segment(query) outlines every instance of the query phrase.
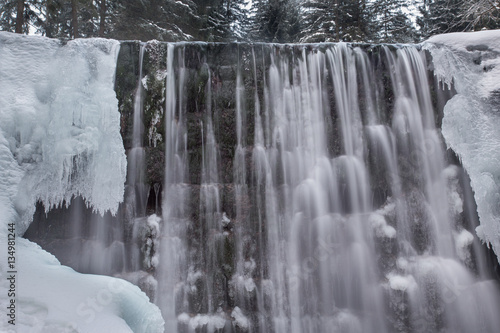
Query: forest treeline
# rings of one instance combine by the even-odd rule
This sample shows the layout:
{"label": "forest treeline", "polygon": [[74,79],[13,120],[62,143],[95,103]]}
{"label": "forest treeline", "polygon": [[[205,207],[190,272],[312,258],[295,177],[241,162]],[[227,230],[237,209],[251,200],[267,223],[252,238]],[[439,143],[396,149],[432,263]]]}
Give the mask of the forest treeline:
{"label": "forest treeline", "polygon": [[126,39],[174,41],[192,40],[222,42],[233,41],[292,42],[314,42],[335,41],[358,42],[415,42],[439,33],[500,28],[500,0],[281,0],[228,0],[12,0],[0,0],[0,30],[22,33],[35,33],[51,37],[75,38],[80,37],[105,37],[119,39]]}

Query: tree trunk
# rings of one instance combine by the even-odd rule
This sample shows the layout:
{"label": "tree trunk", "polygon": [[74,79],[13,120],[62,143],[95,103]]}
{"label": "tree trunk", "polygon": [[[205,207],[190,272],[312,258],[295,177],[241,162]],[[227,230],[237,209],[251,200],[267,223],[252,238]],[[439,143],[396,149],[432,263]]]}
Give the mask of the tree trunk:
{"label": "tree trunk", "polygon": [[54,6],[52,2],[54,0],[47,0],[46,5],[46,19],[44,24],[45,32],[46,36],[50,38],[55,37],[53,36],[54,16]]}
{"label": "tree trunk", "polygon": [[335,26],[335,41],[338,42],[340,41],[340,31],[339,27],[340,21],[339,15],[340,16],[339,4],[339,0],[336,0],[335,3],[336,7],[335,14],[335,20],[334,18]]}
{"label": "tree trunk", "polygon": [[18,33],[22,33],[24,22],[24,0],[17,0],[17,12],[16,21],[15,32]]}
{"label": "tree trunk", "polygon": [[78,38],[78,6],[77,1],[79,0],[71,0],[72,8],[72,22],[73,38]]}
{"label": "tree trunk", "polygon": [[99,35],[100,37],[104,37],[105,26],[106,12],[106,0],[101,0],[100,3],[100,18]]}

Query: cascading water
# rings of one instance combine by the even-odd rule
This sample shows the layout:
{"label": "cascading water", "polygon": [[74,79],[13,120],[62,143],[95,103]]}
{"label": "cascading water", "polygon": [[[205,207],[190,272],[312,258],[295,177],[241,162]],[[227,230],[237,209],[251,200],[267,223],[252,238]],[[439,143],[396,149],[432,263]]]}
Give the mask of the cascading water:
{"label": "cascading water", "polygon": [[[473,237],[461,215],[463,199],[459,167],[447,164],[440,134],[436,128],[424,54],[413,47],[391,49],[380,46],[378,57],[345,43],[310,50],[305,47],[265,46],[237,51],[240,64],[235,68],[234,119],[235,130],[232,184],[233,208],[228,217],[222,207],[224,193],[219,169],[220,121],[215,115],[218,101],[212,90],[220,89],[221,71],[209,66],[200,50],[200,67],[177,69],[193,80],[204,80],[204,105],[198,105],[201,146],[200,190],[198,200],[199,213],[194,214],[197,239],[187,243],[197,252],[185,258],[183,301],[176,301],[180,331],[216,331],[224,327],[253,332],[391,332],[404,331],[427,332],[470,332],[472,326],[491,333],[500,324],[490,309],[499,309],[500,294],[496,283],[487,281],[484,271],[477,269],[480,261],[472,250]],[[376,75],[390,75],[391,110],[385,110],[381,81]],[[166,96],[181,94],[189,87],[169,81],[175,69],[169,66]],[[175,102],[180,111],[176,124],[181,127],[189,117],[180,96]],[[248,139],[246,125],[253,117],[253,139]],[[183,45],[169,45],[169,56],[175,58],[171,49],[186,52]],[[234,243],[234,253],[229,262],[225,256]],[[253,83],[243,84],[244,73]],[[168,312],[173,313],[174,304],[172,299]],[[186,163],[174,167],[187,170]]]}
{"label": "cascading water", "polygon": [[132,139],[132,146],[128,152],[128,159],[127,184],[129,185],[131,194],[129,196],[132,201],[130,205],[136,211],[132,214],[137,217],[145,216],[146,212],[147,198],[149,192],[149,188],[146,184],[145,173],[145,150],[143,146],[144,133],[143,116],[143,61],[145,49],[145,45],[141,44],[139,52],[139,77],[136,90],[134,97],[134,101]]}
{"label": "cascading water", "polygon": [[[269,267],[269,283],[275,288],[271,295],[273,332],[303,332],[326,331],[336,326],[338,330],[384,332],[382,292],[377,283],[374,241],[367,223],[370,210],[370,185],[367,172],[363,162],[362,127],[358,105],[354,55],[346,45],[341,44],[323,52],[303,52],[291,67],[287,59],[273,59],[269,71],[268,95],[275,98],[265,109],[269,114],[264,117],[270,120],[270,146],[263,148],[264,153],[255,153],[254,158],[267,168],[265,175],[266,191],[264,200],[268,205],[263,217],[267,225],[267,240]],[[328,69],[335,79],[332,83],[336,98],[336,107],[344,154],[335,157],[329,154],[327,128],[331,123],[330,105],[325,93],[327,85],[326,74]],[[368,318],[357,318],[357,312],[370,314]]]}
{"label": "cascading water", "polygon": [[[478,218],[468,176],[446,148],[439,127],[442,118],[435,109],[426,58],[428,54],[414,46],[374,46],[339,44],[306,45],[167,43],[150,42],[136,47],[139,71],[129,85],[134,97],[119,103],[124,110],[129,102],[132,119],[121,128],[129,128],[128,169],[125,200],[117,217],[107,224],[85,210],[81,198],[74,199],[69,209],[74,224],[69,239],[94,238],[88,248],[95,252],[70,263],[79,270],[121,276],[139,285],[161,310],[167,332],[258,332],[275,333],[338,332],[345,333],[418,332],[496,332],[500,326],[500,288],[491,271],[485,248],[473,234]],[[39,212],[32,227],[43,233],[45,217]],[[98,261],[95,250],[106,254]],[[118,75],[126,71],[118,65]]]}
{"label": "cascading water", "polygon": [[[185,77],[184,56],[182,48],[175,50],[174,45],[168,45],[167,54],[166,100],[165,117],[166,136],[165,141],[165,175],[162,208],[163,222],[161,228],[160,247],[159,258],[160,262],[157,275],[158,285],[158,292],[156,296],[156,302],[162,311],[166,323],[165,332],[177,332],[176,296],[181,281],[185,281],[188,274],[186,270],[187,251],[185,247],[186,237],[186,229],[189,222],[189,212],[186,203],[189,189],[186,185],[186,174],[188,170],[186,161],[187,149],[186,130],[184,118],[185,114],[185,98],[183,94],[183,89]],[[177,56],[178,67],[174,64],[175,51],[179,52]],[[177,71],[177,78],[174,72],[175,67]]]}

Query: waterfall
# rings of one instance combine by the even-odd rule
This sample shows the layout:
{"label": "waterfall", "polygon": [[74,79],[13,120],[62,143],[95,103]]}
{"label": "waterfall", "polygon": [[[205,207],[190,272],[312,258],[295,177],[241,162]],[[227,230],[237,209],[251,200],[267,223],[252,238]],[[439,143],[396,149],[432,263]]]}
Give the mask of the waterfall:
{"label": "waterfall", "polygon": [[145,45],[141,44],[139,52],[139,73],[136,91],[134,95],[133,110],[132,138],[131,147],[128,152],[128,160],[127,183],[130,188],[129,196],[132,201],[130,204],[136,211],[132,214],[136,217],[143,217],[146,213],[147,197],[149,194],[149,187],[146,182],[145,175],[145,150],[143,144],[144,137],[143,110],[143,61],[145,49]]}
{"label": "waterfall", "polygon": [[[116,216],[95,217],[85,208],[81,197],[74,198],[69,208],[43,215],[41,204],[26,237],[43,242],[41,235],[56,220],[71,214],[73,222],[68,239],[90,238],[92,253],[70,254],[67,264],[82,271],[119,276],[140,286],[161,311],[167,332],[234,332],[293,333],[326,332],[367,333],[420,332],[496,332],[500,326],[500,285],[488,257],[491,253],[476,236],[477,210],[468,175],[452,151],[447,149],[440,128],[444,118],[436,100],[442,88],[433,86],[429,52],[416,45],[357,45],[342,43],[309,45],[186,43],[152,43],[123,42],[117,69],[117,91],[128,164],[125,200]],[[54,250],[59,258],[64,245]]]}
{"label": "waterfall", "polygon": [[[186,160],[186,131],[184,119],[185,111],[183,90],[185,77],[184,55],[182,47],[174,51],[174,45],[168,45],[167,58],[166,97],[165,118],[165,128],[166,132],[165,147],[165,176],[162,205],[163,221],[161,229],[160,262],[157,275],[158,285],[158,292],[156,296],[156,301],[162,311],[166,323],[164,331],[177,332],[176,295],[179,289],[178,284],[187,278],[186,266],[186,231],[189,211],[185,205],[190,190],[186,185],[186,174],[188,170]],[[174,72],[175,51],[177,51],[178,73]]]}
{"label": "waterfall", "polygon": [[483,327],[483,332],[493,332],[500,322],[487,308],[499,309],[500,294],[496,282],[492,282],[480,256],[483,251],[472,232],[476,222],[470,212],[467,179],[460,167],[447,160],[431,96],[425,53],[412,46],[394,48],[382,46],[370,50],[340,43],[320,47],[267,45],[233,45],[234,67],[211,62],[221,50],[209,44],[169,44],[167,48],[165,167],[165,186],[163,200],[162,248],[158,268],[158,303],[172,332],[235,330],[254,332],[395,332],[399,331],[432,332],[441,331],[470,332],[472,327]]}

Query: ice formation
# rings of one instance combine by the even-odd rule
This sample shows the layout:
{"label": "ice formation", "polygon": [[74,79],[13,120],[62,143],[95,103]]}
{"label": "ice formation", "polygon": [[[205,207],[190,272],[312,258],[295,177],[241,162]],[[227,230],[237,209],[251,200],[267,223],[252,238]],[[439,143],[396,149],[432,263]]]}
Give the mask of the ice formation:
{"label": "ice formation", "polygon": [[20,217],[17,232],[22,234],[31,220],[37,199],[42,201],[46,209],[68,202],[72,196],[80,195],[100,213],[109,210],[115,213],[123,198],[126,161],[121,137],[119,131],[119,114],[117,110],[117,102],[113,88],[115,64],[119,43],[102,39],[69,41],[64,47],[60,41],[37,37],[19,36],[1,32],[0,37],[1,77],[0,114],[1,120],[2,166],[8,176],[2,183],[16,212]]}
{"label": "ice formation", "polygon": [[432,53],[434,73],[442,83],[453,87],[456,91],[456,95],[445,105],[442,126],[442,132],[448,146],[457,153],[469,175],[474,193],[481,225],[476,229],[478,236],[485,242],[491,244],[498,257],[500,253],[500,142],[500,30],[493,30],[470,33],[457,33],[435,36],[429,39],[423,46]]}
{"label": "ice formation", "polygon": [[[0,171],[0,203],[1,291],[0,306],[5,309],[7,302],[6,258],[7,225],[14,222],[17,235],[22,235],[31,221],[37,200],[41,201],[47,209],[67,203],[74,196],[82,196],[90,206],[100,213],[107,211],[115,212],[123,198],[126,169],[125,153],[119,130],[120,119],[113,85],[119,42],[101,39],[76,40],[65,43],[58,40],[0,32]],[[55,258],[33,243],[16,237],[17,303],[17,332],[110,332],[110,328],[122,332],[163,332],[163,321],[159,311],[136,286],[116,278],[78,274],[68,267],[61,266]],[[13,328],[2,319],[0,330],[7,331]]]}

